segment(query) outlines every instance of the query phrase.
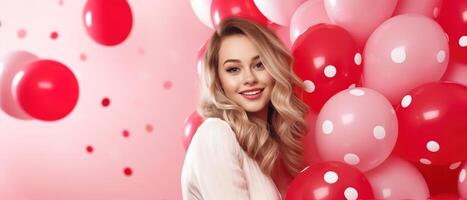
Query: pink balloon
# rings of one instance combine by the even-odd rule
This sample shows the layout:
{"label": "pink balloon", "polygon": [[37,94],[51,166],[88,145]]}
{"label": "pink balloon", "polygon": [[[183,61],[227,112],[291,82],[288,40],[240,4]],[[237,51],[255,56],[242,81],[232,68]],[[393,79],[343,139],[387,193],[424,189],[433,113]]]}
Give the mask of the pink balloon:
{"label": "pink balloon", "polygon": [[319,114],[316,126],[316,144],[321,157],[325,161],[341,161],[354,166],[358,168],[362,171],[367,171],[379,165],[389,156],[395,145],[398,133],[397,130],[398,126],[395,112],[389,101],[382,95],[376,91],[368,88],[355,88],[343,90],[332,97],[326,102]]}
{"label": "pink balloon", "polygon": [[284,26],[289,26],[291,18],[294,12],[305,0],[285,0],[287,1],[281,0],[254,0],[254,2],[257,7],[265,17],[269,19],[271,21]]}
{"label": "pink balloon", "polygon": [[271,30],[275,31],[274,32],[281,41],[282,41],[286,48],[291,49],[292,44],[291,43],[289,37],[289,27],[276,24],[273,23],[268,26]]}
{"label": "pink balloon", "polygon": [[365,47],[364,54],[363,86],[377,90],[389,99],[393,105],[399,103],[403,96],[412,89],[425,83],[440,80],[447,67],[449,56],[449,51],[448,42],[441,26],[431,19],[422,15],[416,14],[407,14],[394,17],[381,24],[370,37]]}
{"label": "pink balloon", "polygon": [[210,11],[212,0],[190,0],[191,6],[195,14],[202,23],[208,27],[212,29],[214,28],[211,19]]}
{"label": "pink balloon", "polygon": [[460,62],[455,61],[454,59],[450,59],[449,64],[445,73],[441,79],[442,80],[454,82],[465,86],[467,87],[467,64],[464,64]]}
{"label": "pink balloon", "polygon": [[466,178],[467,168],[467,163],[464,162],[462,168],[459,173],[458,180],[458,190],[460,197],[464,198],[465,200],[467,197],[467,182]]}
{"label": "pink balloon", "polygon": [[409,162],[395,156],[391,156],[379,166],[372,170],[366,173],[366,175],[372,187],[376,199],[427,199],[430,195],[428,187],[421,173]]}
{"label": "pink balloon", "polygon": [[397,0],[324,0],[325,8],[328,15],[333,22],[349,31],[359,45],[363,46],[370,35],[381,23],[391,17],[397,3]]}
{"label": "pink balloon", "polygon": [[27,63],[37,60],[38,58],[37,56],[31,53],[24,51],[16,51],[9,54],[3,58],[0,64],[0,108],[9,115],[15,118],[25,120],[29,120],[34,119],[22,109],[18,102],[13,93],[12,88],[14,81],[14,77],[18,72],[22,71],[27,68]]}
{"label": "pink balloon", "polygon": [[324,4],[322,0],[309,0],[301,4],[298,8],[293,15],[291,20],[290,27],[290,39],[293,44],[296,39],[311,26],[321,23],[325,23],[332,24],[332,23],[327,14],[324,8]]}
{"label": "pink balloon", "polygon": [[402,14],[413,13],[417,14],[421,14],[431,18],[437,18],[439,15],[440,9],[441,3],[442,5],[442,0],[422,0],[424,1],[416,0],[398,0],[398,2],[396,8],[394,12],[394,16]]}

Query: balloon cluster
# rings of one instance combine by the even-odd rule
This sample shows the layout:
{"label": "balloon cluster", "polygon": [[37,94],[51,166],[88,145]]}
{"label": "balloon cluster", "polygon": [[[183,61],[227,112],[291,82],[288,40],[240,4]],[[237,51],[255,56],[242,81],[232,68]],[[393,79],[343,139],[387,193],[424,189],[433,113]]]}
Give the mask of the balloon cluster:
{"label": "balloon cluster", "polygon": [[[302,95],[302,100],[311,108],[308,120],[312,128],[303,140],[305,148],[304,159],[310,166],[297,175],[289,186],[285,199],[418,199],[454,197],[467,198],[466,162],[467,154],[467,71],[467,1],[435,0],[420,1],[414,0],[286,0],[190,0],[194,11],[205,25],[211,28],[227,17],[236,16],[252,20],[269,27],[273,24],[290,30],[289,38],[280,38],[292,42],[291,52],[294,58],[294,71],[304,82],[305,88],[296,88]],[[186,130],[184,143],[186,147],[202,120],[198,114],[194,113],[185,121]],[[198,54],[203,54],[203,47]]]}
{"label": "balloon cluster", "polygon": [[[9,115],[15,118],[25,120],[37,119],[47,121],[53,121],[61,119],[65,117],[72,112],[77,103],[79,95],[79,88],[77,79],[71,70],[65,65],[57,61],[48,59],[41,59],[37,56],[27,51],[14,51],[5,56],[0,62],[0,108]],[[120,44],[127,39],[132,29],[133,19],[131,8],[126,0],[88,0],[85,5],[82,14],[83,25],[89,36],[96,42],[101,45],[108,46],[114,46]],[[51,36],[52,39],[57,39],[58,33],[54,32]],[[86,60],[85,54],[81,54],[81,60]],[[26,34],[23,29],[24,34],[17,35],[21,38]]]}

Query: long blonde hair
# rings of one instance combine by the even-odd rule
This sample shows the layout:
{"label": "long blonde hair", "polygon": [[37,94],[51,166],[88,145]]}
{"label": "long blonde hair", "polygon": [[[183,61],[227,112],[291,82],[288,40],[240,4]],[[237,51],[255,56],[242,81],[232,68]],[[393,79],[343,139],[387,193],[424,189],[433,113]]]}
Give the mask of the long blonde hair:
{"label": "long blonde hair", "polygon": [[[280,157],[289,174],[295,176],[306,166],[302,156],[303,152],[303,146],[300,140],[306,133],[308,128],[305,117],[308,111],[308,106],[295,96],[293,91],[295,86],[304,88],[303,81],[292,71],[293,58],[287,49],[274,33],[268,29],[250,21],[237,18],[229,18],[220,23],[210,39],[203,60],[204,65],[201,71],[200,94],[200,103],[197,109],[198,113],[205,118],[212,117],[217,117],[226,121],[232,128],[240,145],[247,154],[257,162],[264,174],[271,175],[277,166]],[[256,117],[249,117],[243,108],[228,98],[223,91],[218,74],[219,52],[223,37],[240,34],[249,38],[259,51],[261,61],[275,81],[271,96],[271,100],[268,104],[269,109],[267,122]]]}

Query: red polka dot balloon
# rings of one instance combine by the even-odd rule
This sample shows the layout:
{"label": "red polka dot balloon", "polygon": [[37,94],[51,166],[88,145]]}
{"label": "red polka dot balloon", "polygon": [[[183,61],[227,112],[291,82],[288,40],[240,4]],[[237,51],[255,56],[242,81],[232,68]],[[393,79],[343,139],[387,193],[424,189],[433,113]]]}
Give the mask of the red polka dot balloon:
{"label": "red polka dot balloon", "polygon": [[308,104],[312,110],[318,113],[326,101],[333,95],[342,90],[346,89],[350,86],[359,82],[362,72],[362,57],[356,43],[348,32],[339,26],[326,24],[318,24],[310,28],[297,38],[292,48],[292,53],[295,60],[294,69],[298,76],[304,81],[305,89],[303,93],[303,101]]}
{"label": "red polka dot balloon", "polygon": [[20,105],[29,115],[39,120],[50,121],[58,120],[68,115],[74,108],[78,100],[79,92],[78,82],[72,71],[68,69],[68,67],[61,63],[51,60],[38,60],[28,64],[26,69],[18,73],[15,77],[17,83],[15,91]]}
{"label": "red polka dot balloon", "polygon": [[131,31],[133,23],[133,18],[131,8],[126,0],[88,0],[83,11],[83,21],[87,32],[97,43],[108,46],[113,46],[119,44],[125,40]]}
{"label": "red polka dot balloon", "polygon": [[467,64],[467,1],[463,0],[445,0],[442,4],[440,13],[438,21],[445,31],[449,38],[450,52],[453,58]]}
{"label": "red polka dot balloon", "polygon": [[416,88],[403,97],[401,103],[396,110],[399,126],[399,133],[395,149],[397,153],[407,159],[427,165],[436,164],[447,165],[467,159],[467,102],[467,87],[454,83],[435,82],[423,85]]}
{"label": "red polka dot balloon", "polygon": [[373,191],[369,182],[363,173],[358,170],[358,169],[344,163],[334,162],[325,162],[311,166],[300,173],[299,173],[291,183],[287,192],[285,200],[304,200],[327,199],[345,199],[349,200],[364,199],[374,199]]}

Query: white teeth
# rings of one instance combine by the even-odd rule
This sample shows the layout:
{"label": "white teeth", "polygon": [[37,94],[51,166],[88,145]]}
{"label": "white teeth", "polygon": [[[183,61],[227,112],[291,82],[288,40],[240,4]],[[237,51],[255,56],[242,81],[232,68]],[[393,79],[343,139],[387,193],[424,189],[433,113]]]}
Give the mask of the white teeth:
{"label": "white teeth", "polygon": [[245,92],[241,94],[250,95],[255,95],[261,92],[261,90],[256,90],[258,91],[250,92]]}

